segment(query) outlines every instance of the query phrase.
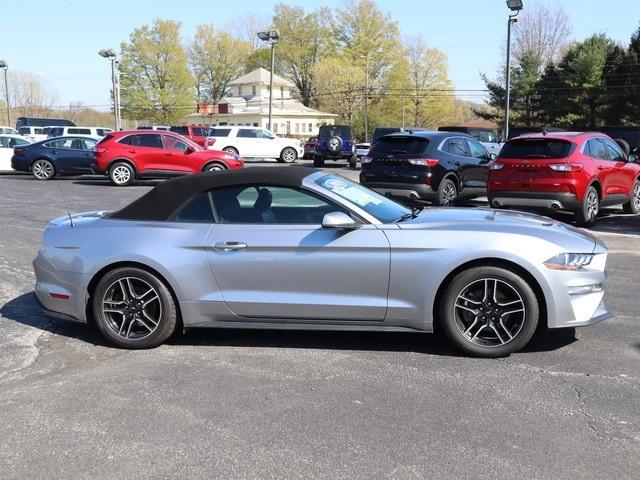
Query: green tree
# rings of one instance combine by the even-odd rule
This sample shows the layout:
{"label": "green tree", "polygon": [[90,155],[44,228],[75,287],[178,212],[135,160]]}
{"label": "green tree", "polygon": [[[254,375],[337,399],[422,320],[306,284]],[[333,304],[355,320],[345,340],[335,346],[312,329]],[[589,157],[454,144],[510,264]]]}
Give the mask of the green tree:
{"label": "green tree", "polygon": [[180,23],[170,20],[156,19],[151,26],[146,25],[134,30],[128,43],[122,43],[120,69],[122,108],[123,117],[146,120],[156,123],[167,124],[178,122],[187,114],[194,111],[194,80],[187,67],[186,54],[180,39]]}
{"label": "green tree", "polygon": [[241,75],[244,71],[244,61],[250,50],[250,44],[235,38],[227,32],[219,31],[212,25],[198,25],[193,39],[188,48],[188,55],[189,65],[194,76],[197,100],[209,103],[216,103],[226,94],[229,82]]}

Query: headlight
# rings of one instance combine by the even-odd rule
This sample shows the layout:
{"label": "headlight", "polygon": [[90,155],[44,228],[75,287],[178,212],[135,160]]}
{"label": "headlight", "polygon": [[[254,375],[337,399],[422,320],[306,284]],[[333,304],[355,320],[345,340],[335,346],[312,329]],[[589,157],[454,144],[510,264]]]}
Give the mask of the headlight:
{"label": "headlight", "polygon": [[545,266],[551,269],[558,270],[578,270],[590,264],[595,254],[579,253],[561,253],[544,262]]}

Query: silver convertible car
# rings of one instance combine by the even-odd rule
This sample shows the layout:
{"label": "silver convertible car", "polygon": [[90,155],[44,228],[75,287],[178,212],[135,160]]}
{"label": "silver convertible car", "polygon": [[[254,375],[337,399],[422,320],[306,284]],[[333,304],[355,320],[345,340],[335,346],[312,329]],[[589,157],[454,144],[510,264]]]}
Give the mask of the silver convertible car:
{"label": "silver convertible car", "polygon": [[180,327],[360,330],[431,332],[440,328],[457,347],[470,354],[489,357],[502,356],[518,350],[529,341],[537,328],[558,328],[590,325],[610,317],[604,303],[606,246],[587,233],[547,218],[518,212],[458,208],[410,209],[343,177],[303,167],[256,168],[203,174],[164,182],[120,211],[84,213],[54,219],[44,231],[44,244],[34,262],[37,298],[48,315],[84,322],[94,321],[109,342],[124,348],[149,348],[161,344]]}

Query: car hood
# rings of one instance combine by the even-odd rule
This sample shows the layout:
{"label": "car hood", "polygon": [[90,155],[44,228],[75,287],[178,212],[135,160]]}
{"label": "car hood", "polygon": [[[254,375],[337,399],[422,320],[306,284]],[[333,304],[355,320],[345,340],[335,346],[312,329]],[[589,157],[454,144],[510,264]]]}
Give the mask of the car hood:
{"label": "car hood", "polygon": [[423,229],[456,231],[462,234],[472,234],[476,232],[499,233],[534,236],[557,244],[570,251],[584,252],[585,253],[606,248],[603,242],[587,232],[550,218],[530,213],[480,208],[427,208],[414,218],[398,223],[399,228],[403,230]]}

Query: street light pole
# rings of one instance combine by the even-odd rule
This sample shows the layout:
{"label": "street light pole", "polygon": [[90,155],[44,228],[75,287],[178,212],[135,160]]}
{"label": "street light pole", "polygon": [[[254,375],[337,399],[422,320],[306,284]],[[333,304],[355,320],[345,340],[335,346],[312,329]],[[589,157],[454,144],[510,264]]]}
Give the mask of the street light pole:
{"label": "street light pole", "polygon": [[272,117],[273,95],[273,79],[275,64],[275,47],[280,37],[278,31],[273,30],[271,31],[265,31],[257,33],[258,38],[263,41],[267,41],[271,46],[271,58],[270,75],[269,98],[268,121],[268,130],[271,131],[272,129]]}
{"label": "street light pole", "polygon": [[510,52],[511,34],[511,28],[512,24],[517,22],[517,16],[519,12],[523,7],[522,0],[507,0],[506,2],[508,7],[513,13],[509,15],[508,20],[507,40],[506,59],[506,70],[505,74],[506,78],[505,97],[505,112],[503,132],[504,141],[508,140],[509,128],[510,98],[510,64],[511,56]]}
{"label": "street light pole", "polygon": [[3,69],[4,71],[5,95],[6,99],[7,116],[8,126],[11,126],[11,113],[10,98],[8,86],[8,77],[7,73],[8,69],[8,63],[4,60],[0,60],[0,69]]}
{"label": "street light pole", "polygon": [[365,138],[365,142],[368,141],[368,107],[369,85],[369,53],[367,53],[365,59],[365,87],[364,108]]}
{"label": "street light pole", "polygon": [[119,76],[117,73],[118,62],[116,53],[111,49],[101,49],[98,53],[101,57],[109,59],[111,62],[112,90],[114,117],[114,126],[115,131],[119,131],[121,126],[120,107],[120,93]]}

